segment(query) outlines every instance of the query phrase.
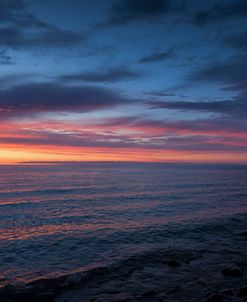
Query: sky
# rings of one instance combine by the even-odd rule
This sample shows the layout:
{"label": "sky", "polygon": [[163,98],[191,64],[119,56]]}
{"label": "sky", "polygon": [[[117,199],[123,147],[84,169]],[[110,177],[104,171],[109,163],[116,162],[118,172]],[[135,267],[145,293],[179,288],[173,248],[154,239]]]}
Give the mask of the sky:
{"label": "sky", "polygon": [[0,0],[0,164],[7,164],[21,162],[60,161],[117,161],[247,163],[247,0],[198,1],[194,0],[29,0]]}

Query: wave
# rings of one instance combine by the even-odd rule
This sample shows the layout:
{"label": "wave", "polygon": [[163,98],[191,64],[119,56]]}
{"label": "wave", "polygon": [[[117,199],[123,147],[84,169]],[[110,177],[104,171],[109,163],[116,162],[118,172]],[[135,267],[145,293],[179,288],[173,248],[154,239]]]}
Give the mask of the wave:
{"label": "wave", "polygon": [[176,261],[187,262],[187,263],[200,257],[202,250],[192,252],[188,250],[161,249],[153,251],[148,251],[137,254],[107,266],[100,266],[92,268],[87,271],[83,270],[64,275],[48,278],[40,278],[27,283],[21,282],[10,284],[0,288],[0,301],[14,301],[18,302],[26,299],[26,301],[35,301],[40,293],[45,292],[51,292],[56,295],[57,295],[63,291],[75,289],[84,285],[92,279],[102,277],[106,278],[108,276],[116,273],[125,275],[129,275],[137,266],[144,268],[147,262],[154,264],[162,263],[165,265],[172,266],[172,262],[175,257]]}
{"label": "wave", "polygon": [[[121,259],[112,257],[112,261],[104,265],[95,263],[94,265],[88,268],[78,269],[68,274],[60,275],[33,280],[27,283],[19,282],[6,285],[0,289],[0,301],[7,302],[34,301],[38,301],[38,296],[43,293],[51,293],[56,297],[66,292],[84,288],[90,283],[92,287],[100,286],[101,282],[105,288],[101,290],[105,292],[112,280],[121,279],[125,287],[130,278],[142,278],[152,280],[153,284],[160,283],[164,287],[168,287],[177,282],[187,282],[189,287],[193,289],[191,282],[193,281],[195,286],[201,286],[218,287],[217,283],[221,284],[228,281],[229,279],[223,280],[217,272],[230,263],[237,263],[241,265],[241,269],[247,269],[246,253],[247,247],[246,232],[247,218],[247,213],[226,219],[221,219],[211,223],[198,224],[184,228],[180,227],[171,229],[167,232],[161,230],[151,230],[147,237],[152,238],[151,242],[159,241],[162,236],[168,238],[168,233],[175,240],[173,244],[160,248],[152,244],[150,250],[137,251],[131,255],[124,255]],[[143,238],[142,233],[136,234],[133,232],[126,235],[126,241],[137,240],[139,236]],[[206,279],[217,281],[209,284],[196,284],[204,273]],[[230,278],[231,287],[235,283]],[[196,301],[202,301],[199,297]],[[156,275],[150,279],[152,274]],[[246,278],[239,280],[245,281]],[[168,284],[164,283],[164,279]],[[147,229],[145,235],[147,236]]]}

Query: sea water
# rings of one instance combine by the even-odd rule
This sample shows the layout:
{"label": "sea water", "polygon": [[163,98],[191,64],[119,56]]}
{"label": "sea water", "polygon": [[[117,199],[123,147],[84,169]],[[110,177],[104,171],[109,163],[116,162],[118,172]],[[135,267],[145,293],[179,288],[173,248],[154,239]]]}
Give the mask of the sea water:
{"label": "sea water", "polygon": [[174,244],[175,239],[183,237],[183,231],[194,225],[210,224],[220,219],[240,215],[247,212],[247,166],[218,165],[171,164],[145,163],[69,163],[63,164],[0,166],[0,285],[21,281],[25,282],[42,277],[53,277],[81,270],[86,270],[120,260],[133,254]]}

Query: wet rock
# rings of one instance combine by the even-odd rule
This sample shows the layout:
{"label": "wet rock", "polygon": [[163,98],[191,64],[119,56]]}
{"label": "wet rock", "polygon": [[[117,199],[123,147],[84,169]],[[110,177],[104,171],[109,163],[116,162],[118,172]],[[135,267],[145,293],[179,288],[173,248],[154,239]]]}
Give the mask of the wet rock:
{"label": "wet rock", "polygon": [[114,295],[115,294],[119,294],[121,291],[121,289],[113,288],[107,288],[104,290],[106,294],[110,294]]}
{"label": "wet rock", "polygon": [[114,300],[114,301],[119,302],[129,302],[133,300],[133,298],[130,294],[126,293],[121,293],[117,295],[115,295]]}
{"label": "wet rock", "polygon": [[1,289],[0,294],[0,301],[10,301],[23,302],[27,302],[32,301],[33,294],[33,290],[32,287],[30,287],[20,282],[21,283],[17,283],[10,285],[8,285]]}
{"label": "wet rock", "polygon": [[232,289],[227,288],[222,290],[219,292],[219,293],[223,295],[230,296],[234,296],[235,295],[235,291]]}
{"label": "wet rock", "polygon": [[40,293],[37,297],[35,301],[38,302],[51,302],[55,299],[55,295],[53,293],[49,292],[43,292],[45,293]]}
{"label": "wet rock", "polygon": [[242,268],[240,268],[237,266],[231,266],[227,267],[222,270],[222,274],[225,276],[240,277],[244,274],[243,273],[241,269]]}
{"label": "wet rock", "polygon": [[237,235],[247,237],[247,230],[242,230],[238,232]]}
{"label": "wet rock", "polygon": [[66,277],[62,285],[64,287],[68,287],[76,285],[78,285],[83,282],[84,279],[86,278],[87,274],[86,272],[80,272],[82,273],[72,274]]}
{"label": "wet rock", "polygon": [[168,264],[170,267],[177,267],[181,264],[180,263],[173,259],[174,260],[169,261]]}
{"label": "wet rock", "polygon": [[90,299],[91,302],[129,302],[133,301],[133,297],[130,294],[126,293],[122,293],[114,295],[109,295],[105,293],[102,293]]}
{"label": "wet rock", "polygon": [[141,293],[140,297],[152,297],[156,295],[158,293],[154,290],[150,289],[151,290],[147,290],[142,293]]}
{"label": "wet rock", "polygon": [[238,296],[241,298],[245,298],[246,297],[247,299],[247,286],[245,287],[239,288],[238,291]]}
{"label": "wet rock", "polygon": [[223,301],[223,300],[222,296],[224,297],[224,296],[220,294],[219,293],[215,293],[213,294],[212,294],[208,297],[206,301],[209,302],[219,302]]}
{"label": "wet rock", "polygon": [[167,291],[168,294],[172,294],[180,292],[182,289],[182,287],[178,285],[177,285],[173,287]]}
{"label": "wet rock", "polygon": [[229,296],[221,294],[222,293],[213,293],[215,294],[211,294],[207,299],[207,302],[218,302],[229,301]]}

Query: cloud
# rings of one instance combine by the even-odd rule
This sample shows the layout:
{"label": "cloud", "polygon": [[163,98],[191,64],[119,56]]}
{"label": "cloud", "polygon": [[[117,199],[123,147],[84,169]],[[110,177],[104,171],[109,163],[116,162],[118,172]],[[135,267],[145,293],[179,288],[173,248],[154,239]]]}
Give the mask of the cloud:
{"label": "cloud", "polygon": [[247,2],[244,0],[233,0],[232,2],[228,3],[219,3],[214,5],[211,9],[207,10],[199,10],[195,12],[194,13],[193,18],[193,22],[195,25],[202,26],[210,24],[213,24],[217,22],[228,20],[235,20],[233,19],[239,20],[240,18],[244,18],[243,19],[247,17]]}
{"label": "cloud", "polygon": [[169,109],[187,111],[204,111],[214,113],[226,114],[240,118],[247,118],[247,102],[242,100],[223,100],[225,101],[202,102],[175,101],[175,102],[154,101],[149,103],[151,109]]}
{"label": "cloud", "polygon": [[91,86],[67,86],[54,83],[35,83],[31,84],[28,84],[16,86],[6,89],[0,91],[0,118],[16,117],[47,112],[86,112],[108,108],[123,104],[134,102],[136,100],[129,99],[109,89]]}
{"label": "cloud", "polygon": [[196,81],[212,81],[226,83],[230,83],[244,80],[246,77],[246,71],[245,64],[247,57],[246,55],[240,55],[238,56],[230,57],[225,60],[222,62],[216,62],[211,65],[205,67],[201,69],[196,72],[191,76],[191,80]]}
{"label": "cloud", "polygon": [[26,47],[56,47],[72,45],[85,40],[85,36],[78,35],[68,31],[60,29],[53,25],[39,20],[27,11],[24,1],[18,0],[0,0],[0,46],[16,49]]}
{"label": "cloud", "polygon": [[8,47],[14,49],[24,48],[26,47],[30,48],[41,47],[58,47],[72,45],[81,42],[85,41],[85,37],[81,36],[59,29],[55,27],[47,29],[39,28],[29,32],[28,28],[23,29],[12,26],[6,27],[0,27],[0,46],[4,47]]}
{"label": "cloud", "polygon": [[[230,114],[229,110],[231,107],[233,112],[233,114],[238,113],[238,116],[246,116],[247,90],[247,80],[246,82],[247,75],[246,64],[247,58],[246,54],[241,54],[236,56],[230,57],[221,62],[216,62],[211,65],[205,67],[200,69],[192,74],[189,78],[190,82],[194,84],[197,82],[201,82],[216,83],[221,85],[221,90],[226,91],[230,91],[239,93],[233,98],[234,103],[225,101],[226,109]],[[236,106],[235,109],[232,107]]]}
{"label": "cloud", "polygon": [[113,135],[99,134],[85,131],[69,132],[60,131],[42,130],[37,131],[33,130],[28,130],[24,131],[20,131],[20,135],[18,138],[18,134],[15,134],[11,137],[2,137],[0,132],[0,144],[12,144],[39,145],[43,145],[71,147],[109,147],[116,148],[120,147],[137,146],[138,144],[132,141],[131,137],[126,136],[122,135]]}
{"label": "cloud", "polygon": [[245,51],[247,48],[247,31],[244,31],[239,33],[233,34],[231,34],[225,37],[223,40],[224,45],[241,50]]}
{"label": "cloud", "polygon": [[[196,111],[200,112],[216,113],[242,119],[247,118],[247,73],[245,65],[246,65],[247,58],[246,54],[241,54],[229,57],[219,62],[214,62],[210,65],[206,65],[194,72],[187,78],[189,85],[203,82],[208,83],[217,83],[222,91],[229,91],[237,93],[235,96],[227,100],[213,101],[156,101],[148,102],[151,109],[170,109],[184,111]],[[168,97],[165,94],[164,97]]]}
{"label": "cloud", "polygon": [[152,91],[145,93],[151,96],[158,97],[173,97],[178,95],[172,91],[162,90],[155,90],[153,91]]}
{"label": "cloud", "polygon": [[124,25],[136,21],[154,21],[156,22],[161,20],[164,15],[178,11],[180,11],[184,9],[183,1],[176,1],[176,3],[172,1],[168,0],[119,0],[114,3],[111,9],[110,15],[106,21],[97,24],[96,27],[107,26],[115,26]]}
{"label": "cloud", "polygon": [[11,56],[5,51],[7,50],[0,50],[0,64],[7,65],[12,65],[13,63]]}
{"label": "cloud", "polygon": [[[169,121],[145,120],[133,117],[131,118],[114,118],[103,120],[94,124],[65,124],[47,123],[37,124],[30,127],[22,125],[23,128],[15,130],[7,136],[0,131],[0,140],[1,144],[54,146],[75,147],[97,147],[151,149],[169,150],[204,151],[247,151],[246,132],[247,126],[245,122],[237,122],[230,119],[221,119],[182,121],[173,122]],[[127,133],[123,134],[122,129],[125,129]]]}
{"label": "cloud", "polygon": [[118,67],[116,68],[108,68],[104,70],[99,70],[86,72],[61,76],[60,79],[65,80],[79,82],[111,82],[126,81],[135,79],[140,78],[141,74],[135,71],[133,71],[123,67]]}
{"label": "cloud", "polygon": [[[32,131],[33,137],[25,137],[25,133],[22,137],[0,137],[1,145],[5,144],[37,146],[72,147],[79,147],[116,148],[126,148],[127,151],[129,148],[156,150],[192,151],[230,151],[247,152],[247,146],[241,138],[226,138],[218,136],[215,137],[195,135],[179,136],[170,136],[158,138],[152,137],[154,138],[144,140],[141,138],[117,136],[96,135],[80,133],[82,134],[51,133],[48,131],[44,131],[39,133]],[[110,152],[109,148],[106,152]]]}
{"label": "cloud", "polygon": [[0,0],[0,16],[1,20],[9,20],[17,22],[17,21],[22,19],[22,17],[23,17],[21,13],[25,7],[24,2],[21,0]]}
{"label": "cloud", "polygon": [[171,47],[165,51],[161,52],[156,52],[150,55],[142,57],[139,61],[139,63],[150,63],[163,61],[171,58],[175,56],[176,54],[176,49],[175,47]]}
{"label": "cloud", "polygon": [[212,135],[214,134],[219,135],[223,133],[227,136],[229,135],[231,136],[238,133],[245,133],[246,137],[247,123],[245,119],[236,120],[235,118],[221,116],[217,118],[202,119],[186,120],[175,121],[163,120],[159,120],[143,119],[139,117],[112,118],[104,121],[96,125],[103,127],[110,126],[113,130],[115,125],[123,129],[124,126],[128,129],[140,130],[144,132],[150,133],[150,135],[154,137],[158,135],[159,136],[163,134],[173,135],[176,134],[191,134]]}
{"label": "cloud", "polygon": [[161,101],[148,102],[152,109],[156,109],[160,108],[184,111],[198,111],[216,113],[231,116],[235,118],[240,118],[242,119],[247,117],[247,84],[246,80],[247,76],[246,66],[245,68],[247,58],[245,54],[229,57],[221,62],[215,62],[208,66],[199,69],[189,76],[189,83],[195,85],[195,83],[205,82],[210,83],[215,83],[219,84],[222,91],[226,91],[237,92],[237,95],[228,100],[212,101]]}

